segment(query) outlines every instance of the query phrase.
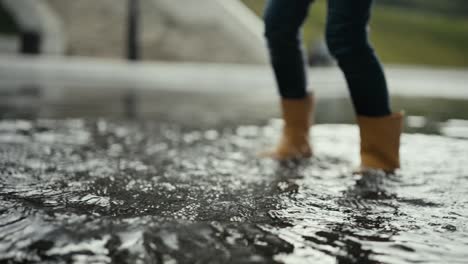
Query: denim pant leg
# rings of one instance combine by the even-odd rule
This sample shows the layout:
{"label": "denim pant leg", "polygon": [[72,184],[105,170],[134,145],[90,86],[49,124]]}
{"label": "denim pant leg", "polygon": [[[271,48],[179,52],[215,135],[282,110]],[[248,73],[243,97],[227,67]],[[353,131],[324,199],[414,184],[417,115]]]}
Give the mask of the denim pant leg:
{"label": "denim pant leg", "polygon": [[312,0],[267,0],[267,3],[264,15],[265,27],[265,34],[267,41],[272,65],[281,97],[291,99],[296,99],[305,98],[307,91],[307,81],[304,55],[301,38],[301,27],[308,13],[309,6]]}
{"label": "denim pant leg", "polygon": [[385,76],[381,65],[368,40],[368,23],[371,11],[372,0],[328,0],[328,8],[326,38],[328,47],[333,56],[337,59],[339,65],[345,76],[352,99],[355,110],[358,115],[371,116],[384,116],[391,113],[389,96]]}

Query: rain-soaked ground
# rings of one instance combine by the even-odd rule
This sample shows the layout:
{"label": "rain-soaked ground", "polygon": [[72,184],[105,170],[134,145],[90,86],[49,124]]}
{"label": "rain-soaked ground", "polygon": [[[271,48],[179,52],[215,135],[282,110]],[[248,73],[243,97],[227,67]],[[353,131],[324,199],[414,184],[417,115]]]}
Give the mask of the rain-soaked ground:
{"label": "rain-soaked ground", "polygon": [[295,164],[280,164],[270,160],[256,159],[255,153],[276,139],[280,126],[276,120],[265,126],[230,126],[213,129],[192,128],[176,124],[99,121],[72,120],[0,121],[0,263],[239,263],[468,263],[468,140],[433,135],[405,134],[402,140],[403,171],[391,176],[377,174],[360,176],[350,173],[358,158],[358,136],[356,127],[349,125],[317,125],[312,134],[316,156],[310,160]]}

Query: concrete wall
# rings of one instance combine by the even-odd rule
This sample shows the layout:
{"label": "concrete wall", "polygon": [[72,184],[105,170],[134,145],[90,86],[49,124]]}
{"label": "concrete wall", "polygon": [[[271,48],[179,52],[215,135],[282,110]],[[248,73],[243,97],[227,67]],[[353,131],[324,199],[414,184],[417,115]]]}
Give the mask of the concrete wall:
{"label": "concrete wall", "polygon": [[[143,58],[149,60],[219,62],[240,63],[266,63],[267,59],[262,32],[262,22],[242,4],[237,0],[141,0],[141,22],[142,28],[141,43]],[[73,55],[112,58],[123,58],[125,54],[127,0],[83,0],[75,1],[53,0],[45,0],[59,16],[65,27],[69,40],[67,53]]]}
{"label": "concrete wall", "polygon": [[[259,19],[237,0],[156,0],[154,3],[160,19],[160,26],[158,34],[153,41],[145,42],[145,52],[149,58],[173,60],[190,60],[201,61],[206,60],[218,62],[251,63],[263,63],[267,62],[264,40],[262,34],[262,24]],[[145,30],[150,30],[156,26],[145,21]]]}

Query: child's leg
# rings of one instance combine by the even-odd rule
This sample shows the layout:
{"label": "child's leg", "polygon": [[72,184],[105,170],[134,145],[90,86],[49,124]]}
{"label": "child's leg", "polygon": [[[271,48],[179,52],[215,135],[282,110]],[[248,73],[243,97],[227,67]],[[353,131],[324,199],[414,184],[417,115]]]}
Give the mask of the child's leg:
{"label": "child's leg", "polygon": [[372,0],[328,0],[328,11],[326,35],[327,43],[331,53],[337,59],[338,63],[344,74],[347,81],[356,113],[365,116],[385,116],[391,113],[389,98],[386,81],[381,65],[368,40],[368,23],[371,11]]}
{"label": "child's leg", "polygon": [[372,0],[328,0],[328,14],[326,36],[329,49],[336,59],[346,78],[351,95],[355,110],[358,116],[357,120],[359,125],[361,141],[361,169],[380,169],[391,172],[400,167],[399,152],[400,138],[403,117],[401,113],[391,114],[388,91],[383,70],[368,40],[368,23],[370,16]]}
{"label": "child's leg", "polygon": [[312,0],[268,0],[264,15],[265,25],[265,33],[270,53],[271,62],[273,67],[281,97],[289,99],[300,99],[306,97],[307,93],[307,80],[305,63],[301,40],[301,27],[308,13],[308,9]]}
{"label": "child's leg", "polygon": [[309,6],[312,0],[268,0],[265,15],[266,36],[270,53],[272,64],[281,96],[281,107],[284,124],[282,135],[279,143],[276,148],[271,151],[262,153],[262,156],[266,156],[280,160],[311,157],[312,153],[312,149],[309,143],[309,128],[311,124],[311,116],[314,104],[312,95],[307,93],[306,69],[304,59],[304,54],[302,48],[300,29],[307,15]]}

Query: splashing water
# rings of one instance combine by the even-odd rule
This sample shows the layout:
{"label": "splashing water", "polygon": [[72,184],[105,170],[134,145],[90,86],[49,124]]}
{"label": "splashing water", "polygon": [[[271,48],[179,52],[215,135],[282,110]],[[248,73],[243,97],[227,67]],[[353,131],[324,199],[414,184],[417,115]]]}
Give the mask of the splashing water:
{"label": "splashing water", "polygon": [[0,261],[10,263],[35,262],[64,263],[368,263],[466,263],[468,243],[468,167],[468,140],[416,134],[403,136],[402,145],[403,169],[396,175],[352,175],[351,170],[358,157],[358,135],[356,127],[345,125],[317,125],[313,131],[315,158],[293,164],[257,159],[255,153],[276,140],[280,129],[278,122],[263,126],[224,127],[216,130],[193,129],[172,124],[141,124],[101,121],[89,122],[78,120],[41,120],[35,121],[0,121]]}

